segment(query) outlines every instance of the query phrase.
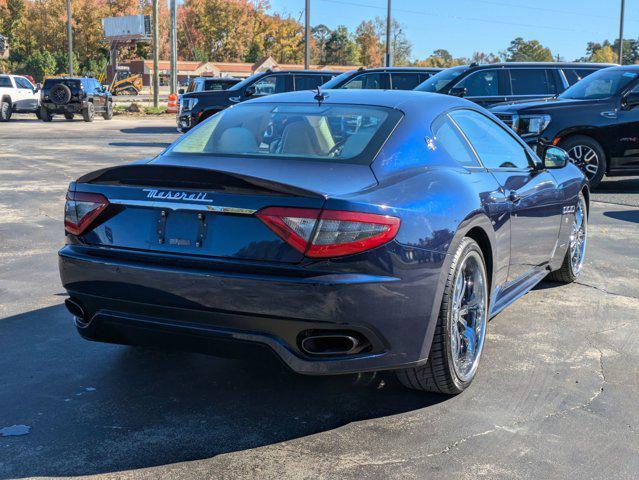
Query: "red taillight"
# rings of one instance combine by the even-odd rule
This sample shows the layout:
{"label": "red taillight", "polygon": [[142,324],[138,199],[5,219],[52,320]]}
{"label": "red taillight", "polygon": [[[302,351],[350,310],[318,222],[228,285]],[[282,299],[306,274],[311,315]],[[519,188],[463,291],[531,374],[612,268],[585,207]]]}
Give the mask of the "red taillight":
{"label": "red taillight", "polygon": [[68,192],[65,207],[65,230],[74,235],[81,235],[87,228],[100,214],[109,204],[108,200],[101,194],[82,192]]}
{"label": "red taillight", "polygon": [[377,247],[393,239],[397,233],[400,223],[400,219],[392,216],[346,211],[325,210],[281,207],[268,207],[258,212],[257,216],[279,236],[289,244],[308,257],[317,258],[342,256],[357,253]]}

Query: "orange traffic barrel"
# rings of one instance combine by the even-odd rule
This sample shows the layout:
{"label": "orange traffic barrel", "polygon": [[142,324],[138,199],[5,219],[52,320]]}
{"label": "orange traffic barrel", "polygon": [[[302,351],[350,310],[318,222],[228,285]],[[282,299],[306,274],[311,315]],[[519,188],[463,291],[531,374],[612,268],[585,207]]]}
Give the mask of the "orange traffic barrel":
{"label": "orange traffic barrel", "polygon": [[168,100],[167,108],[166,112],[169,113],[177,113],[178,109],[177,104],[177,98],[178,98],[176,94],[173,93],[169,95]]}

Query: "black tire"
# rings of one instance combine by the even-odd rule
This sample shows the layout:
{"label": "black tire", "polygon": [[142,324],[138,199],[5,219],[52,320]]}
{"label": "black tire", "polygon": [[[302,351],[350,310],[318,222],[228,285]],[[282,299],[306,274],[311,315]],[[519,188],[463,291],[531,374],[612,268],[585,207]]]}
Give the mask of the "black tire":
{"label": "black tire", "polygon": [[12,115],[12,107],[11,103],[6,101],[2,101],[1,103],[0,101],[0,121],[5,122],[9,121]]}
{"label": "black tire", "polygon": [[[396,372],[399,381],[406,387],[416,390],[448,394],[459,394],[471,384],[476,372],[466,381],[461,380],[454,369],[451,346],[451,326],[449,320],[451,313],[453,289],[460,263],[472,252],[476,252],[481,260],[485,288],[489,289],[486,272],[485,259],[478,244],[472,239],[467,237],[463,239],[454,256],[448,275],[433,339],[427,363],[422,366],[404,369]],[[488,301],[486,301],[486,324],[487,322]]]}
{"label": "black tire", "polygon": [[74,114],[72,113],[64,113],[64,117],[65,119],[70,121],[74,119]]}
{"label": "black tire", "polygon": [[49,113],[47,109],[45,107],[41,107],[40,110],[40,117],[42,121],[47,122],[51,122],[53,118],[53,115]]}
{"label": "black tire", "polygon": [[84,122],[93,122],[95,113],[95,108],[92,102],[88,102],[87,106],[82,110],[82,114]]}
{"label": "black tire", "polygon": [[[581,272],[581,267],[583,264],[583,258],[578,270],[576,271],[572,261],[570,243],[564,258],[562,265],[558,270],[550,272],[546,278],[548,280],[554,282],[566,284],[572,283],[577,280]],[[585,211],[584,226],[584,231],[585,241],[587,241],[588,208],[584,196],[581,192],[579,195],[578,201],[582,206],[584,213]],[[584,246],[584,256],[585,254],[585,244]]]}
{"label": "black tire", "polygon": [[[600,183],[605,175],[607,168],[607,158],[604,150],[600,143],[591,137],[583,135],[575,135],[565,139],[558,145],[571,154],[571,157],[576,165],[580,167],[589,180],[590,189],[596,188]],[[583,164],[583,160],[574,156],[574,149],[578,149],[580,146],[588,148],[596,153],[598,160],[598,168],[595,174],[585,170],[586,166]]]}
{"label": "black tire", "polygon": [[58,83],[52,87],[49,93],[52,102],[58,105],[65,105],[70,101],[71,97],[71,92],[70,88],[66,85],[62,83]]}
{"label": "black tire", "polygon": [[35,113],[37,119],[41,119],[41,112],[40,108],[37,108],[34,113]]}
{"label": "black tire", "polygon": [[111,120],[113,116],[113,107],[112,103],[108,101],[106,105],[106,108],[102,116],[106,120]]}

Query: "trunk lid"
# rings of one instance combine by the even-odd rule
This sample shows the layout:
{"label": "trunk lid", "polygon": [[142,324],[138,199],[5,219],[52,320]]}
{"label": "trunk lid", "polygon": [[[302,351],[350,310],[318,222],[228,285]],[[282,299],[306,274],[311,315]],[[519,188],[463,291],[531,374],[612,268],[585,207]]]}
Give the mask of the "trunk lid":
{"label": "trunk lid", "polygon": [[103,194],[109,201],[110,205],[93,227],[82,235],[82,241],[97,246],[122,248],[159,253],[293,263],[301,261],[304,255],[284,241],[260,220],[254,214],[264,207],[275,206],[321,209],[329,196],[346,194],[376,185],[376,180],[369,167],[362,165],[337,165],[319,162],[278,162],[259,160],[252,163],[244,159],[228,159],[159,157],[150,163],[128,165],[100,170],[81,177],[74,186],[75,190]]}

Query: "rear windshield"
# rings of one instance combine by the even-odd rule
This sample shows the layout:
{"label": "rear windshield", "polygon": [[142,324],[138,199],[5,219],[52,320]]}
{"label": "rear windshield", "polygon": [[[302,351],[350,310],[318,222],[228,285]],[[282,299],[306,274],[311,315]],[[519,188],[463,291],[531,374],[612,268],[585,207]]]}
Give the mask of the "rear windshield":
{"label": "rear windshield", "polygon": [[321,160],[349,163],[370,163],[401,117],[401,112],[390,108],[355,105],[282,104],[256,103],[238,105],[220,112],[185,135],[172,147],[171,152],[182,154],[200,154]]}
{"label": "rear windshield", "polygon": [[45,80],[43,87],[45,89],[50,88],[59,83],[63,83],[71,88],[75,88],[76,89],[80,88],[80,80],[67,79],[57,78],[50,78]]}

